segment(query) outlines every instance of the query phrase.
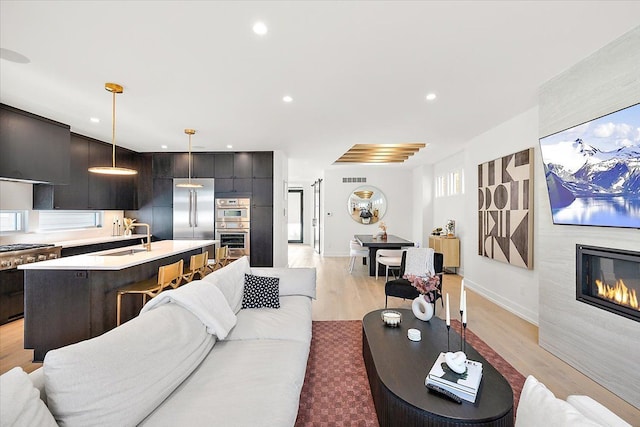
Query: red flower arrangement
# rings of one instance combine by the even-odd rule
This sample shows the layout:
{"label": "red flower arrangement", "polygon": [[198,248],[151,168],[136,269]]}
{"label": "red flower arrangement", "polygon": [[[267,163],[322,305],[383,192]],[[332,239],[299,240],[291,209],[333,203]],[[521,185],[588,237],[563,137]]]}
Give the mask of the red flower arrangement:
{"label": "red flower arrangement", "polygon": [[440,278],[438,275],[428,276],[420,276],[408,274],[403,277],[408,280],[424,297],[426,301],[431,303],[435,301],[436,291],[438,291],[438,286],[440,283]]}

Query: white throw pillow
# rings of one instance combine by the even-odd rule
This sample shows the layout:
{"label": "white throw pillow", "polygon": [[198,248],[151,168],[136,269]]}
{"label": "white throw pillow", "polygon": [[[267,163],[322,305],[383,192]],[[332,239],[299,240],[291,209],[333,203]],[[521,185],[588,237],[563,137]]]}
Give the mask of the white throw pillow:
{"label": "white throw pillow", "polygon": [[31,427],[36,426],[40,427],[57,426],[56,422],[46,406],[40,398],[40,392],[33,385],[28,375],[20,367],[16,367],[0,376],[0,426],[5,427]]}
{"label": "white throw pillow", "polygon": [[630,427],[632,426],[623,420],[607,408],[598,402],[588,396],[582,395],[572,395],[567,397],[567,402],[570,404],[586,417],[605,426],[612,427]]}
{"label": "white throw pillow", "polygon": [[279,296],[301,295],[316,299],[316,272],[315,268],[279,268],[267,267],[257,268],[253,267],[251,271],[253,275],[262,276],[269,276],[279,278]]}
{"label": "white throw pillow", "polygon": [[538,427],[542,426],[565,427],[602,427],[601,425],[591,421],[583,415],[570,404],[558,398],[534,377],[530,375],[526,380],[521,394],[517,411],[515,427]]}
{"label": "white throw pillow", "polygon": [[202,280],[207,281],[216,285],[224,295],[234,313],[237,314],[241,308],[243,296],[244,286],[245,274],[251,274],[251,270],[248,257],[245,256],[212,273],[204,277]]}

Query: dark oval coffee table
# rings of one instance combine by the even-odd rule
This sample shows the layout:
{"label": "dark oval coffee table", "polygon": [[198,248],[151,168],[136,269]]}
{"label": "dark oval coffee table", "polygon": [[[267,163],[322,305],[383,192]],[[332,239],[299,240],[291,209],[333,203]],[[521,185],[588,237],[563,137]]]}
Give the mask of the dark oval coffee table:
{"label": "dark oval coffee table", "polygon": [[[440,352],[447,351],[447,332],[445,322],[435,316],[428,323],[416,319],[411,310],[397,309],[402,315],[401,327],[393,328],[385,326],[381,319],[381,310],[373,311],[363,318],[363,356],[380,426],[513,426],[513,392],[508,382],[498,371],[467,343],[466,350],[467,358],[483,363],[483,376],[475,403],[464,401],[460,405],[429,392],[425,385],[425,378]],[[460,336],[451,329],[450,335],[451,351],[460,350]],[[408,340],[407,332],[411,328],[420,329],[422,338],[420,342]]]}

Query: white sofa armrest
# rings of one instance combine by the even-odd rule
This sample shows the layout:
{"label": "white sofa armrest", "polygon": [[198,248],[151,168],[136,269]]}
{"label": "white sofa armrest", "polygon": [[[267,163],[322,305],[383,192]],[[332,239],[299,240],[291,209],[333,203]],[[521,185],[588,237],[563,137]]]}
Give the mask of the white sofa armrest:
{"label": "white sofa armrest", "polygon": [[571,395],[567,397],[566,401],[570,404],[586,417],[593,421],[608,427],[631,427],[631,425],[626,422],[600,403],[588,396],[584,395]]}
{"label": "white sofa armrest", "polygon": [[316,298],[316,268],[280,268],[264,267],[258,268],[252,267],[251,271],[253,275],[275,277],[279,278],[279,296],[300,295],[307,296],[314,299]]}

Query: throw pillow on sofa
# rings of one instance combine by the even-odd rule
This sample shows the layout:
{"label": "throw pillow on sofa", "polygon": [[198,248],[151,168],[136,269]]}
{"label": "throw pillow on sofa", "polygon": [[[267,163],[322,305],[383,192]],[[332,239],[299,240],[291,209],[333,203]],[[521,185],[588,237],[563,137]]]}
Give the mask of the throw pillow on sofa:
{"label": "throw pillow on sofa", "polygon": [[254,308],[273,308],[280,309],[279,290],[279,278],[275,277],[257,276],[249,274],[245,274],[243,298],[241,309]]}

